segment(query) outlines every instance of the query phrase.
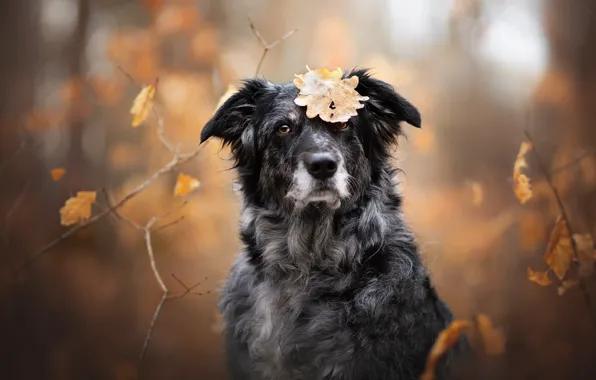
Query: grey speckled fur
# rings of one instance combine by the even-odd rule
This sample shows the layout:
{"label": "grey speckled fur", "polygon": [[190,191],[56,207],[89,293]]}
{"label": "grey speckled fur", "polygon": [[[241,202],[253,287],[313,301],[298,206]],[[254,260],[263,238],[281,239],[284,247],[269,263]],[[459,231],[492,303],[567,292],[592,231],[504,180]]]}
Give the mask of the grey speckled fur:
{"label": "grey speckled fur", "polygon": [[[452,319],[451,310],[438,296],[420,259],[414,237],[407,227],[401,212],[401,197],[396,189],[395,172],[388,164],[390,147],[401,133],[400,120],[419,127],[421,118],[417,110],[385,83],[371,78],[364,69],[348,74],[360,76],[358,91],[371,99],[345,129],[305,117],[304,110],[292,103],[298,91],[290,84],[274,84],[256,79],[247,81],[242,89],[222,106],[202,131],[202,141],[214,135],[230,145],[236,162],[243,203],[240,232],[244,247],[232,268],[219,304],[226,327],[224,331],[229,372],[232,379],[278,380],[321,379],[353,380],[376,379],[418,379],[424,368],[427,355],[438,334]],[[312,179],[304,169],[303,157],[310,152],[330,152],[340,165],[335,177],[324,184]],[[447,377],[450,359],[456,349],[440,364],[438,379]],[[289,125],[291,132],[283,136],[276,132],[280,125]],[[308,198],[319,186],[324,190],[322,198]]]}

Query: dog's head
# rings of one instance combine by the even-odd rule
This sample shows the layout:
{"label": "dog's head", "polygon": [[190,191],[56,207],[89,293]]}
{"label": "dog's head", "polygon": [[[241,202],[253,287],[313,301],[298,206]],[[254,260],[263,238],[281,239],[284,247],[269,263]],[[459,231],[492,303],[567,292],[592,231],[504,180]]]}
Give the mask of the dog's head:
{"label": "dog's head", "polygon": [[344,77],[359,76],[359,82],[356,91],[369,99],[347,123],[326,123],[318,117],[308,118],[304,109],[293,102],[300,91],[291,83],[273,84],[261,79],[245,80],[243,87],[223,104],[204,128],[201,134],[201,143],[212,136],[222,139],[224,144],[230,145],[243,191],[249,202],[259,205],[296,209],[314,205],[320,206],[325,205],[331,210],[357,201],[367,187],[374,183],[387,168],[390,147],[401,133],[400,121],[404,121],[416,127],[421,127],[420,115],[417,109],[395,91],[389,84],[373,78],[364,70],[355,70]]}

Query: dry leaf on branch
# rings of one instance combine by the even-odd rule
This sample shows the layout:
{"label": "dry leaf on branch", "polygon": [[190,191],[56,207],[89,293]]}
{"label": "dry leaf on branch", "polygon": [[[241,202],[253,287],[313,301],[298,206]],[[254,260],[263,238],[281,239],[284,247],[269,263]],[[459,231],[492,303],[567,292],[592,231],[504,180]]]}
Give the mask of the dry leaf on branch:
{"label": "dry leaf on branch", "polygon": [[196,179],[186,174],[180,173],[177,180],[174,190],[174,196],[185,196],[200,186],[200,182]]}
{"label": "dry leaf on branch", "polygon": [[533,282],[542,286],[547,286],[551,284],[552,282],[548,275],[550,271],[540,272],[536,272],[528,266],[527,271],[527,276],[529,280]]}
{"label": "dry leaf on branch", "polygon": [[147,117],[149,112],[153,106],[153,100],[156,90],[155,85],[149,85],[144,87],[137,96],[133,102],[130,112],[133,116],[133,119],[131,125],[133,127],[137,127],[145,121]]}
{"label": "dry leaf on branch", "polygon": [[469,321],[461,320],[455,320],[444,330],[440,333],[431,350],[427,359],[425,370],[421,377],[421,380],[435,380],[435,375],[436,367],[441,357],[451,348],[457,343],[464,329],[470,328],[471,324]]}
{"label": "dry leaf on branch", "polygon": [[66,174],[66,170],[63,168],[55,168],[50,171],[50,175],[51,177],[54,181],[58,181]]}
{"label": "dry leaf on branch", "polygon": [[528,152],[532,149],[532,142],[522,142],[520,149],[514,164],[513,176],[514,184],[514,192],[521,204],[525,204],[532,196],[531,180],[525,175],[521,173],[521,169],[528,167],[525,157]]}
{"label": "dry leaf on branch", "polygon": [[565,280],[567,281],[563,281],[561,285],[558,287],[557,292],[559,296],[560,296],[564,295],[567,291],[568,290],[579,284],[579,281],[577,280]]}
{"label": "dry leaf on branch", "polygon": [[484,346],[484,350],[486,354],[491,355],[499,355],[505,352],[506,341],[504,333],[499,329],[495,328],[492,322],[488,316],[484,314],[479,314],[477,317],[477,324],[482,340]]}
{"label": "dry leaf on branch", "polygon": [[589,234],[573,234],[573,238],[576,244],[579,263],[579,275],[582,277],[588,277],[593,273],[594,269],[594,263],[596,260],[596,252],[594,249],[594,241],[592,236],[588,233]]}
{"label": "dry leaf on branch", "polygon": [[90,218],[91,214],[91,206],[96,200],[96,192],[92,191],[81,191],[77,193],[76,197],[72,197],[67,200],[64,206],[60,209],[61,223],[62,225],[67,226],[75,224]]}
{"label": "dry leaf on branch", "polygon": [[545,261],[559,279],[563,279],[569,269],[573,256],[573,250],[571,242],[570,233],[565,220],[563,217],[559,216],[551,233],[546,253],[544,257]]}
{"label": "dry leaf on branch", "polygon": [[310,70],[307,66],[308,72],[304,74],[296,75],[293,83],[301,91],[294,101],[298,106],[307,106],[306,113],[307,117],[312,118],[319,116],[322,120],[332,123],[346,122],[353,116],[357,116],[357,109],[365,107],[360,101],[367,101],[368,97],[360,95],[355,89],[360,81],[356,75],[342,80],[343,72],[340,68],[332,71],[325,69]]}

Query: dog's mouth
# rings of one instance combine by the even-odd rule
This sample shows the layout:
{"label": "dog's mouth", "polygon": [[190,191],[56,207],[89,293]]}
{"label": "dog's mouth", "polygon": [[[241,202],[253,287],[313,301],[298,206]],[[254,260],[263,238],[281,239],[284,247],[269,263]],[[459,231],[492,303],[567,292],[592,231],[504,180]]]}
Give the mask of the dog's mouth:
{"label": "dog's mouth", "polygon": [[327,188],[313,191],[304,198],[300,200],[297,200],[296,205],[297,207],[301,208],[305,207],[310,204],[315,204],[325,205],[331,209],[335,210],[340,207],[341,201],[339,193],[335,190]]}

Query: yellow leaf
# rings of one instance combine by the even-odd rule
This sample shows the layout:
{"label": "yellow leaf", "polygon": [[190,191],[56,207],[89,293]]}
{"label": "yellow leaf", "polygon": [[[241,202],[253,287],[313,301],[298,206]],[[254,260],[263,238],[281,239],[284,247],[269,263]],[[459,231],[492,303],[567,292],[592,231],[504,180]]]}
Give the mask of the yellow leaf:
{"label": "yellow leaf", "polygon": [[484,314],[479,314],[477,317],[477,324],[482,340],[484,346],[484,350],[487,355],[499,355],[505,352],[506,339],[504,334],[501,330],[494,327],[492,322],[488,316]]}
{"label": "yellow leaf", "polygon": [[567,281],[563,281],[561,285],[558,287],[557,292],[559,296],[560,296],[564,295],[567,291],[568,290],[579,284],[579,281],[577,280],[565,280]]}
{"label": "yellow leaf", "polygon": [[177,180],[174,191],[174,196],[185,196],[192,191],[196,189],[200,186],[200,182],[196,179],[186,174],[180,173]]}
{"label": "yellow leaf", "polygon": [[365,107],[360,101],[367,101],[369,97],[361,96],[355,89],[360,81],[356,75],[350,78],[342,79],[343,71],[339,68],[333,71],[325,69],[308,70],[305,74],[296,75],[293,83],[300,91],[294,102],[300,106],[306,106],[306,113],[307,117],[312,118],[319,116],[322,120],[332,123],[344,123],[348,121],[350,117],[357,115],[357,109]]}
{"label": "yellow leaf", "polygon": [[51,178],[55,181],[59,181],[66,173],[66,170],[63,168],[55,168],[50,171]]}
{"label": "yellow leaf", "polygon": [[542,272],[536,272],[529,267],[527,269],[527,276],[529,280],[533,282],[542,286],[547,286],[552,283],[548,275],[549,273],[548,271]]}
{"label": "yellow leaf", "polygon": [[67,200],[65,204],[60,210],[61,224],[65,226],[72,225],[80,222],[89,219],[91,215],[91,206],[96,200],[96,192],[92,191],[82,191],[77,193],[76,197],[72,197]]}
{"label": "yellow leaf", "polygon": [[558,278],[562,280],[565,276],[570,266],[573,256],[573,252],[570,234],[565,219],[559,216],[551,233],[546,253],[544,258],[546,263],[553,271]]}
{"label": "yellow leaf", "polygon": [[471,324],[469,321],[461,320],[454,320],[447,328],[440,333],[431,350],[427,359],[425,369],[420,379],[423,380],[434,380],[436,367],[441,357],[451,348],[457,343],[464,329],[470,328]]}
{"label": "yellow leaf", "polygon": [[594,249],[594,241],[592,236],[588,233],[589,234],[573,234],[573,239],[574,239],[577,250],[579,265],[579,275],[582,277],[587,277],[591,275],[594,271],[594,263],[596,260],[596,252]]}
{"label": "yellow leaf", "polygon": [[153,106],[153,98],[157,88],[153,85],[149,85],[144,87],[136,97],[130,110],[130,113],[134,116],[131,124],[132,127],[137,127],[144,122]]}
{"label": "yellow leaf", "polygon": [[513,174],[514,186],[514,192],[521,204],[525,204],[532,196],[531,180],[525,175],[521,173],[521,168],[527,168],[527,163],[525,159],[526,154],[532,149],[532,144],[529,142],[522,142],[520,149],[514,164]]}
{"label": "yellow leaf", "polygon": [[225,93],[221,96],[216,107],[215,108],[216,112],[232,95],[234,95],[238,90],[236,86],[230,84],[227,88]]}

